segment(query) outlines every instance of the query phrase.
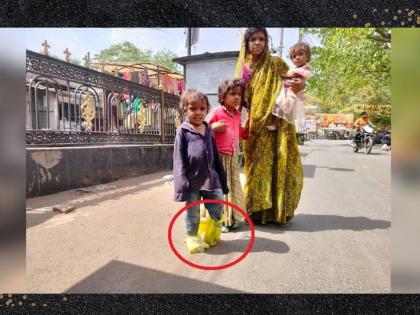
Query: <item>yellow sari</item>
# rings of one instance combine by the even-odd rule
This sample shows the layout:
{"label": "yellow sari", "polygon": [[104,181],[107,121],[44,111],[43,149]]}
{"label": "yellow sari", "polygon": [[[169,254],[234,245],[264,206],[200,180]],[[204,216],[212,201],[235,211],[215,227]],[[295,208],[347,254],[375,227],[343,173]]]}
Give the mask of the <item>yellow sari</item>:
{"label": "yellow sari", "polygon": [[[245,162],[244,169],[246,180],[244,188],[246,211],[255,217],[256,213],[261,212],[261,223],[276,222],[284,225],[294,216],[294,212],[297,207],[303,185],[303,173],[294,124],[282,120],[277,131],[269,131],[266,127],[281,87],[281,78],[279,74],[287,72],[289,66],[279,57],[270,55],[267,42],[265,50],[252,74],[245,93],[245,101],[249,106],[249,138],[243,142],[244,158]],[[244,39],[235,72],[235,77],[242,78],[243,67],[249,62],[251,56],[245,54],[245,42]]]}

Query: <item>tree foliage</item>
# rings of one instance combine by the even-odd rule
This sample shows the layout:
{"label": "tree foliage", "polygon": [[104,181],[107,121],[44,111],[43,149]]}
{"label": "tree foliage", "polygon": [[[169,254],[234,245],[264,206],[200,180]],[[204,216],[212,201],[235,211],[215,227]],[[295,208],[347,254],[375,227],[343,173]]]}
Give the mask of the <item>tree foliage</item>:
{"label": "tree foliage", "polygon": [[82,65],[82,63],[79,59],[75,58],[71,58],[70,61],[72,64],[78,65]]}
{"label": "tree foliage", "polygon": [[177,55],[176,54],[168,50],[162,50],[157,52],[153,55],[153,59],[152,59],[154,63],[165,67],[173,71],[177,71],[178,69],[178,65],[171,60],[177,57]]}
{"label": "tree foliage", "polygon": [[[79,59],[75,58],[71,57],[73,58],[70,58],[70,63],[77,65],[82,65],[82,63]],[[50,57],[60,60],[65,60],[64,57],[59,57],[58,55],[50,53],[49,56]],[[43,51],[40,51],[41,54],[43,54]]]}
{"label": "tree foliage", "polygon": [[112,46],[99,52],[98,54],[95,54],[95,59],[99,61],[124,62],[148,62],[163,66],[173,71],[178,71],[178,65],[171,60],[176,57],[176,54],[168,50],[162,50],[155,53],[150,49],[144,50],[140,49],[130,42],[126,41],[121,43],[112,45]]}
{"label": "tree foliage", "polygon": [[389,29],[356,28],[324,28],[320,29],[305,29],[310,34],[314,34],[321,39],[321,46],[313,47],[311,64],[315,71],[314,75],[308,84],[310,93],[316,95],[319,100],[320,109],[324,112],[339,112],[343,107],[353,104],[390,104],[390,88],[391,84],[390,75],[390,49],[391,33]]}

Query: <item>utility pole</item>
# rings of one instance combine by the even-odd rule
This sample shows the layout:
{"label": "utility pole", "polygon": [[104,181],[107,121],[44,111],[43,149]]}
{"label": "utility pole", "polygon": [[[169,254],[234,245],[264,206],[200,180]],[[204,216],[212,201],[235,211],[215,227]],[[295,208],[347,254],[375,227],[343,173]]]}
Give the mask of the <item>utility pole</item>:
{"label": "utility pole", "polygon": [[302,28],[299,28],[299,38],[298,42],[302,42],[303,38],[303,32]]}
{"label": "utility pole", "polygon": [[283,40],[284,38],[284,28],[281,28],[280,33],[280,43],[279,52],[281,58],[282,56],[282,54],[284,46]]}
{"label": "utility pole", "polygon": [[192,44],[191,46],[192,39],[191,28],[187,28],[187,46],[188,50],[187,51],[187,55],[190,56],[191,54],[191,48]]}

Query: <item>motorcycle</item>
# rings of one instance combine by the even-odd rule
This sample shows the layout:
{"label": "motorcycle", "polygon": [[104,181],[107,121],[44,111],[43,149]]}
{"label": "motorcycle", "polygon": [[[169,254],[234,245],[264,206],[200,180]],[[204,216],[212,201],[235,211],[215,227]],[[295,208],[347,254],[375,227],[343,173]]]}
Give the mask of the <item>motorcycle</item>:
{"label": "motorcycle", "polygon": [[365,150],[365,154],[367,154],[371,153],[374,143],[375,136],[374,135],[374,129],[372,125],[368,124],[362,127],[362,131],[360,136],[357,140],[355,135],[353,142],[353,150],[356,154],[359,150],[363,149]]}

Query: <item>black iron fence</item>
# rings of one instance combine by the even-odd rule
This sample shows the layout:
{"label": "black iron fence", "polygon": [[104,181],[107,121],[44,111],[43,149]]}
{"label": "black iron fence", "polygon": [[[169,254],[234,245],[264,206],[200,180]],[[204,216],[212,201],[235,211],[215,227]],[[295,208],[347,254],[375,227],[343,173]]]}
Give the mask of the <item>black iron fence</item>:
{"label": "black iron fence", "polygon": [[179,109],[179,96],[171,94],[119,78],[33,52],[26,51],[26,78],[27,98],[26,141],[27,145],[67,145],[104,144],[173,143],[176,129],[182,121],[182,114]]}

